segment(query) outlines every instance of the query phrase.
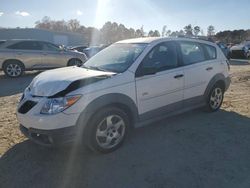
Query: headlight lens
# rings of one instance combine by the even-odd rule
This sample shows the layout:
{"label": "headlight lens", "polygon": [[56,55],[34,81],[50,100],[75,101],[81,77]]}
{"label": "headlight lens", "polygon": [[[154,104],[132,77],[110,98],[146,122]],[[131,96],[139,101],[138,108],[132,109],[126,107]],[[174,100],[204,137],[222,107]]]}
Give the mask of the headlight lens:
{"label": "headlight lens", "polygon": [[57,98],[54,98],[48,99],[44,105],[41,110],[41,114],[56,114],[63,111],[74,104],[75,103],[80,99],[81,95],[76,95],[72,96],[69,96]]}

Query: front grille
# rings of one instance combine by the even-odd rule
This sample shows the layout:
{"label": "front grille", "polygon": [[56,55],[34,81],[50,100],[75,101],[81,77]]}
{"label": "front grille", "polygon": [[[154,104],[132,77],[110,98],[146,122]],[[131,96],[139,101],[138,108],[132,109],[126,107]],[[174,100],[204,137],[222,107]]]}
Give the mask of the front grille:
{"label": "front grille", "polygon": [[29,101],[24,102],[24,103],[18,110],[19,113],[25,114],[26,113],[34,107],[37,103],[38,102],[27,100]]}

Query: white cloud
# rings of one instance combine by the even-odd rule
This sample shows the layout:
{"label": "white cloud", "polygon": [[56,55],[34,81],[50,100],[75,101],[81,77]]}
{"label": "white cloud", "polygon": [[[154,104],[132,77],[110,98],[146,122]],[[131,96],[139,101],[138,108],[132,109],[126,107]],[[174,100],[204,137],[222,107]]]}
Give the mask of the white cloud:
{"label": "white cloud", "polygon": [[27,12],[23,11],[16,11],[15,14],[18,15],[26,17],[24,16],[29,16],[31,15]]}
{"label": "white cloud", "polygon": [[2,12],[0,12],[0,16],[1,16],[5,13]]}
{"label": "white cloud", "polygon": [[78,10],[77,9],[76,13],[79,17],[80,16],[84,13],[82,11]]}

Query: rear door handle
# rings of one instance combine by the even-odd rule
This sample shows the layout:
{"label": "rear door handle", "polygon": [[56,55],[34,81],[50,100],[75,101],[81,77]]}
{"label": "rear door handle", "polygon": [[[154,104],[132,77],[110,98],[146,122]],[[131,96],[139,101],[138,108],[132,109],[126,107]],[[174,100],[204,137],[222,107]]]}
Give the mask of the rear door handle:
{"label": "rear door handle", "polygon": [[213,67],[207,67],[206,70],[209,71],[213,69]]}
{"label": "rear door handle", "polygon": [[175,75],[174,77],[175,79],[180,78],[184,76],[183,74],[178,74],[180,75]]}

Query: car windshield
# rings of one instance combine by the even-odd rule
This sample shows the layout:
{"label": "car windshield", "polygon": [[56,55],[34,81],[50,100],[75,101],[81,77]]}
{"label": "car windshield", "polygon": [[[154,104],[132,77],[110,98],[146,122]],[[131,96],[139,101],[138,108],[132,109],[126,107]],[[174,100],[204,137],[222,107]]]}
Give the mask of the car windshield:
{"label": "car windshield", "polygon": [[143,51],[147,44],[143,43],[117,43],[108,47],[97,54],[88,60],[83,66],[83,67],[93,69],[107,71],[119,73],[123,72],[128,69],[131,65]]}

